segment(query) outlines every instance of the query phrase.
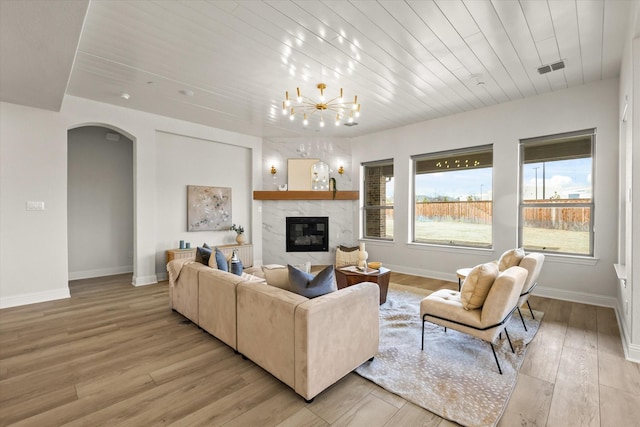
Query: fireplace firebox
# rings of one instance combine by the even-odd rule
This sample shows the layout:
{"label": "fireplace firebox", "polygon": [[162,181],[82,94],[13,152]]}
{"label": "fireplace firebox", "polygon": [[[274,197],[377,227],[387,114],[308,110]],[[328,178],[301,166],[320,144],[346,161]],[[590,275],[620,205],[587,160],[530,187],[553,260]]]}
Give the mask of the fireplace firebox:
{"label": "fireplace firebox", "polygon": [[328,252],[329,242],[329,228],[328,217],[286,217],[286,252]]}

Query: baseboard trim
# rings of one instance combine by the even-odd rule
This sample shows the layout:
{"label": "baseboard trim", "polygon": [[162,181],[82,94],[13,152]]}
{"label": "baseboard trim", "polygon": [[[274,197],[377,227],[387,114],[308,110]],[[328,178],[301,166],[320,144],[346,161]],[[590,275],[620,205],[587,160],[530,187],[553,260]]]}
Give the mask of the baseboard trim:
{"label": "baseboard trim", "polygon": [[134,276],[132,281],[132,285],[137,286],[142,286],[154,284],[158,283],[157,275],[148,275],[146,276]]}
{"label": "baseboard trim", "polygon": [[619,330],[620,332],[623,349],[625,355],[625,359],[636,363],[640,363],[640,346],[635,344],[631,344],[631,338],[630,333],[625,326],[622,315],[622,307],[620,306],[619,301],[615,308],[615,312]]}
{"label": "baseboard trim", "polygon": [[616,298],[594,294],[581,292],[570,291],[555,289],[542,286],[537,286],[534,291],[534,295],[554,299],[580,303],[617,309],[617,302]]}
{"label": "baseboard trim", "polygon": [[131,265],[129,266],[114,267],[99,269],[79,271],[73,272],[69,272],[69,280],[75,280],[109,276],[114,275],[128,273],[133,273],[133,266]]}
{"label": "baseboard trim", "polygon": [[48,291],[24,294],[8,297],[0,298],[0,309],[13,307],[50,301],[70,298],[69,287]]}

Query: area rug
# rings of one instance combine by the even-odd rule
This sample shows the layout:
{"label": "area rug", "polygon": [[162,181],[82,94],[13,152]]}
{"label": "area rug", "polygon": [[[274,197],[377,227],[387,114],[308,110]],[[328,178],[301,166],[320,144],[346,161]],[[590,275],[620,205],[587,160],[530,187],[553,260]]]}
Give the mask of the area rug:
{"label": "area rug", "polygon": [[495,426],[502,415],[516,383],[518,370],[523,362],[527,344],[532,340],[538,329],[543,312],[534,311],[535,321],[528,310],[522,310],[528,330],[524,330],[520,317],[516,312],[509,321],[507,328],[516,354],[512,353],[504,334],[502,341],[496,341],[495,348],[503,373],[499,374],[489,343],[450,329],[445,332],[443,328],[427,322],[425,326],[425,350],[421,352],[421,322],[419,311],[420,300],[431,292],[391,283],[386,303],[380,306],[380,340],[379,353],[375,358],[356,369],[357,373],[391,392],[444,418],[466,426]]}

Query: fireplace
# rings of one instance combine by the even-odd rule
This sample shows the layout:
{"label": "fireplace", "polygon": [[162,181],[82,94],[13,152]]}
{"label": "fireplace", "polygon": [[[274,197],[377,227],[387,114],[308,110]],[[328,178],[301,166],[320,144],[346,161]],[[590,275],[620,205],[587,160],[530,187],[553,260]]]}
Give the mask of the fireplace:
{"label": "fireplace", "polygon": [[286,217],[286,252],[328,252],[329,242],[329,230],[328,217]]}

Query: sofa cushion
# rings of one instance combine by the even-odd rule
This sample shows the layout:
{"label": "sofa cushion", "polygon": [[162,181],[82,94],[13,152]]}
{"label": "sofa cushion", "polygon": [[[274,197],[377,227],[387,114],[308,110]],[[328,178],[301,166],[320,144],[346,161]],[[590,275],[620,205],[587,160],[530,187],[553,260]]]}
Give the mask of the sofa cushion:
{"label": "sofa cushion", "polygon": [[227,272],[229,271],[228,261],[224,253],[217,248],[215,248],[215,256],[216,264],[218,269]]}
{"label": "sofa cushion", "polygon": [[[262,268],[263,273],[266,280],[269,285],[288,290],[290,289],[289,271],[287,266],[276,264],[270,264],[268,265],[263,265]],[[310,273],[310,269],[311,265],[310,261],[305,262],[307,263],[293,265],[298,269],[306,273]]]}
{"label": "sofa cushion", "polygon": [[503,253],[498,261],[498,267],[500,272],[504,271],[509,268],[515,266],[519,266],[519,264],[524,257],[525,253],[523,248],[516,248],[507,251]]}
{"label": "sofa cushion", "polygon": [[242,262],[239,259],[235,262],[231,262],[230,265],[230,272],[236,275],[242,276],[243,272],[243,266]]}
{"label": "sofa cushion", "polygon": [[201,263],[205,265],[209,265],[211,254],[212,256],[212,249],[206,246],[206,242],[202,247],[197,247],[195,261]]}
{"label": "sofa cushion", "polygon": [[340,245],[336,250],[336,267],[341,267],[353,265],[357,265],[358,261],[359,247],[348,247]]}
{"label": "sofa cushion", "polygon": [[303,296],[309,298],[313,298],[337,291],[337,283],[335,277],[334,265],[330,265],[315,275],[303,271],[289,264],[288,267],[290,286],[289,290]]}
{"label": "sofa cushion", "polygon": [[491,263],[481,264],[473,268],[463,283],[460,294],[460,300],[464,309],[469,310],[477,309],[482,307],[493,283],[499,273],[498,266],[495,262],[489,262]]}

